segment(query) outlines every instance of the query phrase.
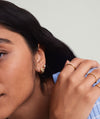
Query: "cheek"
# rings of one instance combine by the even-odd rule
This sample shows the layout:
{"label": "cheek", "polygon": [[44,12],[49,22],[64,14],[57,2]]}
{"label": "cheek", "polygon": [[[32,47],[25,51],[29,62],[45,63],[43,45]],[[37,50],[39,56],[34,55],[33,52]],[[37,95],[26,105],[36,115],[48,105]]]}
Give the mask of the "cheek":
{"label": "cheek", "polygon": [[19,62],[13,65],[13,64],[9,66],[9,68],[6,75],[8,77],[8,81],[6,83],[6,87],[9,92],[8,91],[9,95],[10,97],[11,95],[11,99],[12,98],[16,97],[15,98],[14,103],[15,101],[15,100],[21,102],[18,100],[23,100],[28,97],[33,90],[35,77],[35,72],[32,68],[32,61],[30,60],[20,60],[20,64]]}
{"label": "cheek", "polygon": [[[10,60],[6,63],[2,64],[0,70],[0,74],[2,74],[0,78],[1,78],[0,81],[2,83],[0,83],[3,87],[7,95],[3,104],[2,105],[1,110],[2,110],[6,110],[6,112],[9,111],[7,112],[11,113],[22,104],[33,94],[34,88],[35,72],[32,65],[32,61],[30,57],[26,59],[25,59],[22,57],[18,58],[14,57],[14,59]],[[1,111],[2,113],[2,115],[4,111],[3,112]]]}

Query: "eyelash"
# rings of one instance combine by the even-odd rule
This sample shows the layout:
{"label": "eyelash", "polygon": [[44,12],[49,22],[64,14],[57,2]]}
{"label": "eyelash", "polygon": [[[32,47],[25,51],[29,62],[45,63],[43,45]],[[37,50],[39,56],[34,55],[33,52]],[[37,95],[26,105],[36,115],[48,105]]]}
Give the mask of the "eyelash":
{"label": "eyelash", "polygon": [[4,55],[8,54],[5,52],[0,52],[0,58],[1,60],[4,56]]}

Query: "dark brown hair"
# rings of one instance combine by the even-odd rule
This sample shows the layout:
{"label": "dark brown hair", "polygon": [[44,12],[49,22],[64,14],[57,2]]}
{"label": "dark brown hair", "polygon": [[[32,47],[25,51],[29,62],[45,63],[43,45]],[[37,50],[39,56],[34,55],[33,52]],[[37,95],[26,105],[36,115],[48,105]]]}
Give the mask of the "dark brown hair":
{"label": "dark brown hair", "polygon": [[44,49],[45,54],[46,58],[46,68],[44,73],[42,74],[40,74],[41,83],[45,82],[45,79],[50,77],[53,74],[61,70],[63,67],[67,59],[68,60],[72,60],[75,56],[68,46],[56,38],[45,28],[41,26],[37,20],[32,14],[25,10],[17,6],[10,2],[2,0],[0,0],[0,24],[4,25],[7,28],[22,35],[25,39],[29,47],[34,54],[38,48],[38,44],[40,44]]}

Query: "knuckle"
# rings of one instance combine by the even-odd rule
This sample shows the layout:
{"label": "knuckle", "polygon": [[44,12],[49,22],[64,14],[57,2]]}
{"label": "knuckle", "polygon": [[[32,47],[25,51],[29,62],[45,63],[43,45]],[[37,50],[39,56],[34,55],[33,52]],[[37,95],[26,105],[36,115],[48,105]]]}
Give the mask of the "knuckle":
{"label": "knuckle", "polygon": [[73,76],[72,76],[70,77],[69,77],[67,81],[68,81],[69,84],[74,85],[75,85],[75,82],[77,81],[75,81]]}
{"label": "knuckle", "polygon": [[61,118],[63,116],[61,112],[61,107],[57,106],[57,108],[56,106],[53,112],[51,112],[53,115],[55,119]]}
{"label": "knuckle", "polygon": [[98,74],[100,74],[100,68],[96,69],[93,71],[96,72]]}
{"label": "knuckle", "polygon": [[85,91],[85,87],[82,85],[80,85],[76,87],[76,92],[80,94],[83,94]]}
{"label": "knuckle", "polygon": [[76,58],[72,59],[72,61],[76,61],[80,59],[81,58]]}
{"label": "knuckle", "polygon": [[91,63],[93,63],[95,65],[99,64],[98,63],[96,60],[92,60]]}
{"label": "knuckle", "polygon": [[93,99],[93,95],[92,97],[91,93],[86,93],[88,94],[85,94],[84,98],[86,103],[92,103]]}
{"label": "knuckle", "polygon": [[88,63],[93,65],[97,65],[99,63],[97,61],[93,60],[88,60],[88,59],[83,62],[87,64],[88,64]]}
{"label": "knuckle", "polygon": [[85,61],[84,59],[84,63],[92,63],[92,60],[90,60],[86,59]]}
{"label": "knuckle", "polygon": [[62,72],[59,74],[59,78],[61,79],[65,79],[66,78],[66,74]]}

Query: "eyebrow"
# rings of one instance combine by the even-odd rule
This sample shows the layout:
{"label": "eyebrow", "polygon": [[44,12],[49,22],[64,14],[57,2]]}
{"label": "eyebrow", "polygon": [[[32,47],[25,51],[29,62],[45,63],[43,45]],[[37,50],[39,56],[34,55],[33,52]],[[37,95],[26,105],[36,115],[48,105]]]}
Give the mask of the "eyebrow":
{"label": "eyebrow", "polygon": [[0,38],[0,43],[2,43],[13,44],[10,40],[4,38]]}

